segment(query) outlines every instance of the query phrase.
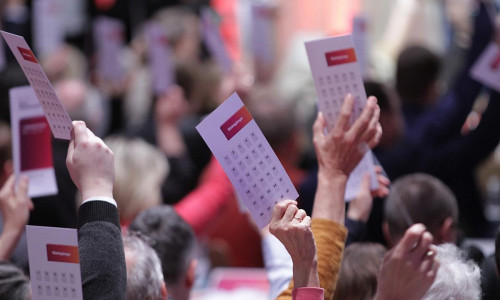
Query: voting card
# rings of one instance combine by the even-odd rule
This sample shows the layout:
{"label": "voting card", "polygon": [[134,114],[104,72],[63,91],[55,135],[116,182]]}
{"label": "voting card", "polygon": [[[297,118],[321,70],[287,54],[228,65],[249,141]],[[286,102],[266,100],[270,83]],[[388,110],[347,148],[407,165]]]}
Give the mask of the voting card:
{"label": "voting card", "polygon": [[35,93],[30,86],[11,88],[9,92],[10,100],[10,109],[14,171],[17,182],[21,176],[27,176],[29,180],[28,196],[33,197],[38,197],[58,194],[58,189],[53,165],[52,146],[52,141],[50,127],[47,121],[42,108],[36,97]]}
{"label": "voting card", "polygon": [[165,30],[162,26],[155,22],[150,22],[145,28],[148,43],[149,57],[149,67],[153,81],[153,87],[156,95],[162,95],[171,87],[174,82],[174,69],[172,59],[172,52],[169,45],[169,41]]}
{"label": "voting card", "polygon": [[295,200],[298,196],[297,192],[285,170],[255,121],[237,94],[234,93],[222,104],[199,124],[196,128],[219,162],[233,185],[238,195],[244,202],[258,226],[262,228],[270,222],[275,204],[286,199]]}
{"label": "voting card", "polygon": [[33,44],[36,52],[39,57],[44,57],[53,53],[61,46],[64,41],[65,35],[65,28],[62,21],[64,13],[62,0],[35,0],[33,3],[33,22],[32,26],[34,42]]}
{"label": "voting card", "polygon": [[124,76],[124,69],[120,61],[120,56],[123,50],[125,44],[124,40],[125,31],[125,27],[122,21],[113,18],[101,16],[95,20],[93,29],[95,45],[97,54],[97,66],[100,76],[104,81],[108,81],[118,83],[121,81]]}
{"label": "voting card", "polygon": [[[367,99],[363,83],[353,42],[351,35],[340,36],[306,42],[306,49],[318,97],[318,107],[325,117],[327,125],[327,129],[331,130],[334,126],[345,96],[350,93],[355,99],[351,121],[351,125],[361,113],[366,103]],[[357,196],[362,179],[365,172],[371,174],[371,189],[378,189],[378,183],[375,174],[373,159],[371,151],[368,151],[358,165],[352,172],[348,180],[346,189],[345,198],[348,201]]]}
{"label": "voting card", "polygon": [[210,53],[220,67],[227,73],[231,71],[233,63],[226,48],[219,30],[219,27],[214,18],[215,18],[214,13],[209,9],[207,8],[202,10],[201,15],[201,30],[203,38]]}
{"label": "voting card", "polygon": [[274,49],[275,51],[274,38],[274,30],[273,21],[276,8],[275,4],[266,2],[266,3],[251,3],[252,27],[252,50],[255,60],[264,65],[273,65],[275,60]]}
{"label": "voting card", "polygon": [[42,68],[23,37],[0,31],[2,36],[8,45],[22,69],[35,93],[36,97],[40,103],[50,126],[51,131],[55,138],[70,140],[70,132],[72,128],[72,122],[66,110],[63,106],[60,100],[55,93],[54,89]]}
{"label": "voting card", "polygon": [[474,65],[471,70],[471,77],[477,80],[490,88],[500,92],[500,47],[498,44],[491,42],[488,46],[483,53],[478,59]]}
{"label": "voting card", "polygon": [[34,226],[27,225],[26,232],[31,282],[32,300],[61,299],[83,299],[77,231],[76,229]]}
{"label": "voting card", "polygon": [[352,31],[353,41],[355,49],[356,54],[358,58],[358,62],[360,67],[362,76],[366,76],[368,71],[368,62],[367,39],[367,29],[368,25],[366,17],[362,15],[358,15],[353,17],[352,22]]}

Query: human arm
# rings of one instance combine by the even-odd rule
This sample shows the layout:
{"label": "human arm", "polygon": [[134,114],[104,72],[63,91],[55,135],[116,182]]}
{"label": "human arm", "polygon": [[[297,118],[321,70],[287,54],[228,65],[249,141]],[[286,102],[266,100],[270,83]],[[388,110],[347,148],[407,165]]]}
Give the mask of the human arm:
{"label": "human arm", "polygon": [[66,162],[71,178],[79,190],[84,201],[79,209],[78,236],[83,293],[84,299],[125,299],[126,281],[126,270],[125,259],[116,204],[113,199],[114,165],[113,153],[104,143],[101,139],[97,137],[86,127],[84,122],[75,121],[72,138],[70,143]]}
{"label": "human arm", "polygon": [[0,237],[0,260],[9,260],[9,259],[17,244],[24,230],[26,224],[28,223],[30,210],[33,210],[33,204],[31,200],[28,196],[28,178],[23,176],[20,180],[16,192],[15,183],[15,176],[11,175],[0,191],[0,209],[3,220],[3,228]]}
{"label": "human arm", "polygon": [[431,286],[437,274],[439,263],[435,258],[436,252],[432,245],[433,237],[422,224],[415,224],[408,229],[399,243],[385,255],[378,278],[377,292],[373,300],[418,300],[422,298]]}

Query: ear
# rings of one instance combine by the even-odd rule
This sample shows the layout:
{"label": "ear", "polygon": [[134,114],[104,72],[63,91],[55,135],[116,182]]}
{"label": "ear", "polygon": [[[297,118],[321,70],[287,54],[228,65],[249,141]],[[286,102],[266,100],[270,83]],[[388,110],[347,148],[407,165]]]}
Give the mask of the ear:
{"label": "ear", "polygon": [[454,227],[454,222],[452,218],[451,217],[447,217],[444,221],[438,232],[440,236],[436,238],[435,243],[456,243],[457,235],[457,233]]}
{"label": "ear", "polygon": [[195,280],[195,276],[197,264],[197,260],[193,258],[189,264],[186,274],[186,285],[190,290],[194,284]]}
{"label": "ear", "polygon": [[163,300],[167,300],[168,298],[168,294],[166,286],[164,280],[162,283],[161,292],[161,296]]}
{"label": "ear", "polygon": [[391,248],[394,246],[394,243],[389,231],[388,223],[387,221],[383,221],[382,225],[382,229],[383,235],[390,249]]}

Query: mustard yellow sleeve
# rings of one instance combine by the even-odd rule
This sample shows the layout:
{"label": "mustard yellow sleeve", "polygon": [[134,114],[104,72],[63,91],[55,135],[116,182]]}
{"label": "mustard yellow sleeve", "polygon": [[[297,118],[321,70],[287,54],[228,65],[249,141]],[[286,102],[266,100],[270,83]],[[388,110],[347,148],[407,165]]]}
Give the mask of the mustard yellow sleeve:
{"label": "mustard yellow sleeve", "polygon": [[[325,219],[312,219],[312,229],[316,243],[318,262],[318,269],[320,285],[324,290],[324,300],[330,300],[333,298],[340,269],[345,242],[347,235],[347,230],[344,226],[332,221]],[[294,286],[293,279],[290,283],[289,287],[276,298],[278,300],[291,300]]]}

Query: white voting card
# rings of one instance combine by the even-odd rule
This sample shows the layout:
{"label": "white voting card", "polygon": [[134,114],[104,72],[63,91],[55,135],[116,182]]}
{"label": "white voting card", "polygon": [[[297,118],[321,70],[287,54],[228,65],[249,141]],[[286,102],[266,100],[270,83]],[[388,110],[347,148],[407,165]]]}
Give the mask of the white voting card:
{"label": "white voting card", "polygon": [[214,19],[214,13],[209,9],[207,8],[202,10],[201,17],[201,29],[203,38],[210,53],[220,67],[227,73],[231,71],[233,63],[225,46],[220,33],[219,28]]}
{"label": "white voting card", "polygon": [[77,229],[32,226],[27,225],[26,232],[31,282],[32,300],[63,299],[83,299],[82,292],[82,282],[80,268],[80,264],[77,233]]}
{"label": "white voting card", "polygon": [[65,37],[65,28],[62,21],[64,13],[63,8],[63,0],[35,0],[33,3],[33,26],[32,26],[34,41],[34,48],[38,56],[41,57],[52,54],[62,45]]}
{"label": "white voting card", "polygon": [[125,27],[122,21],[113,18],[101,16],[97,18],[94,22],[93,32],[97,55],[97,67],[101,78],[106,81],[118,82],[123,78],[124,74],[123,67],[120,61],[120,56],[124,46]]}
{"label": "white voting card", "polygon": [[471,70],[471,76],[488,87],[500,92],[500,46],[497,44],[492,42],[487,47],[474,65]]}
{"label": "white voting card", "polygon": [[296,200],[298,194],[289,177],[260,129],[238,95],[234,93],[222,104],[199,124],[196,128],[222,166],[234,187],[238,195],[244,202],[258,226],[263,227],[269,223],[275,204],[282,200],[289,199]]}
{"label": "white voting card", "polygon": [[[349,93],[355,98],[351,123],[360,115],[366,103],[367,99],[352,38],[351,35],[340,36],[322,39],[306,42],[306,49],[308,56],[313,78],[318,96],[318,107],[325,117],[327,125],[327,129],[331,130],[334,126],[345,96]],[[365,172],[371,174],[371,188],[374,189],[378,188],[378,184],[375,174],[373,158],[371,151],[368,151],[358,165],[352,172],[348,180],[345,196],[345,200],[350,200],[357,196],[362,179]]]}
{"label": "white voting card", "polygon": [[266,65],[270,65],[274,64],[274,40],[273,15],[276,9],[276,4],[270,3],[254,3],[251,4],[252,26],[252,51],[255,59],[261,63]]}
{"label": "white voting card", "polygon": [[0,31],[2,36],[8,45],[22,69],[28,80],[35,92],[36,96],[42,107],[48,122],[49,122],[51,131],[55,138],[69,140],[72,127],[72,122],[66,110],[57,96],[47,76],[29,47],[23,37]]}
{"label": "white voting card", "polygon": [[172,60],[172,52],[169,45],[169,41],[166,32],[162,26],[155,22],[150,22],[145,29],[149,48],[149,64],[153,81],[154,92],[158,95],[164,94],[174,82],[174,70]]}
{"label": "white voting card", "polygon": [[17,181],[23,174],[29,178],[28,196],[33,197],[38,197],[58,194],[58,189],[53,165],[52,152],[52,144],[50,127],[46,119],[42,108],[36,97],[33,87],[27,86],[10,89],[9,93],[10,99],[10,108],[14,172]]}

